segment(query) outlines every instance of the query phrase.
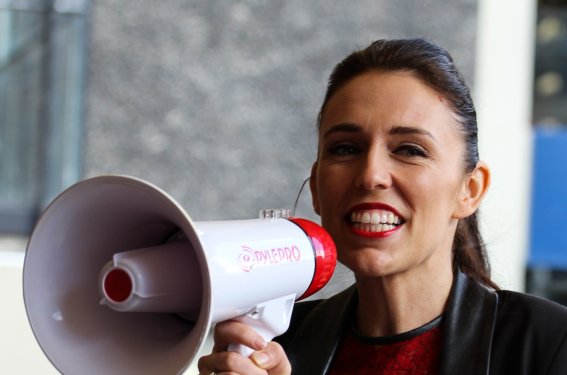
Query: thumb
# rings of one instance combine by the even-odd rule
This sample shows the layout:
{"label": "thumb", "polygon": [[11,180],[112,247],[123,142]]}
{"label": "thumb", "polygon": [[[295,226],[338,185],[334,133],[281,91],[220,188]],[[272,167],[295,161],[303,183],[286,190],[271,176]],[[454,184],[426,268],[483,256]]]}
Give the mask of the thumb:
{"label": "thumb", "polygon": [[282,347],[277,343],[273,342],[269,342],[267,346],[262,350],[253,352],[249,358],[259,367],[268,370],[268,375],[287,375],[291,374],[291,365]]}

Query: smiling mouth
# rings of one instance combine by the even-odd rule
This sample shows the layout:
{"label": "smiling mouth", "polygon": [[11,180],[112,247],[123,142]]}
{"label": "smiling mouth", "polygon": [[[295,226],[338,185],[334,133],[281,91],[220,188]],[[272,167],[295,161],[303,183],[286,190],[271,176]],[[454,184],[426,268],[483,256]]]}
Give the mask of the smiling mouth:
{"label": "smiling mouth", "polygon": [[403,218],[388,210],[375,209],[373,210],[360,210],[354,211],[350,214],[349,219],[352,229],[357,232],[373,233],[377,234],[390,232],[396,229],[405,222]]}

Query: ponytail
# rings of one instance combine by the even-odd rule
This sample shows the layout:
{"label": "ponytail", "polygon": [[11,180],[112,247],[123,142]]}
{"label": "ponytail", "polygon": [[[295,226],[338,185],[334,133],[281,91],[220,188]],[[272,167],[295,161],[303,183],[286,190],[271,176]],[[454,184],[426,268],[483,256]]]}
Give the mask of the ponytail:
{"label": "ponytail", "polygon": [[481,283],[498,290],[499,288],[490,277],[490,268],[486,251],[485,245],[481,237],[478,226],[477,214],[475,213],[470,216],[459,221],[455,234],[453,244],[453,264],[456,269],[461,271],[470,277]]}

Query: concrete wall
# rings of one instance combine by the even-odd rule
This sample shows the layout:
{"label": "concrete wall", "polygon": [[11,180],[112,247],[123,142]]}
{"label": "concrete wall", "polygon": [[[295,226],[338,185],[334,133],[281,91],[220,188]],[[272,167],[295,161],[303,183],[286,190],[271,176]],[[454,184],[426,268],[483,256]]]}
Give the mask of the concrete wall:
{"label": "concrete wall", "polygon": [[467,77],[473,82],[476,24],[476,0],[453,1],[450,6],[441,1],[308,1],[235,1],[221,2],[172,0],[158,4],[148,0],[137,1],[136,6],[119,0],[98,0],[93,3],[92,41],[88,93],[86,174],[123,173],[142,177],[164,188],[182,203],[196,220],[255,217],[260,208],[290,206],[315,157],[316,145],[315,120],[330,69],[345,55],[375,39],[387,37],[428,36],[450,49]]}

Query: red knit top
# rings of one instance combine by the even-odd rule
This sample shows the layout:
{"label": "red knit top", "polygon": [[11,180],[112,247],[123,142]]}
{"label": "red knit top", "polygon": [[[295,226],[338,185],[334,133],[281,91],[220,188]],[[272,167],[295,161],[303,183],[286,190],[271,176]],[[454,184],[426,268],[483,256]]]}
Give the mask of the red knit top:
{"label": "red knit top", "polygon": [[405,333],[383,337],[367,337],[363,336],[352,329],[347,332],[340,343],[334,360],[331,366],[330,375],[363,375],[367,374],[378,375],[417,375],[434,374],[438,373],[441,344],[441,316],[426,325]]}

